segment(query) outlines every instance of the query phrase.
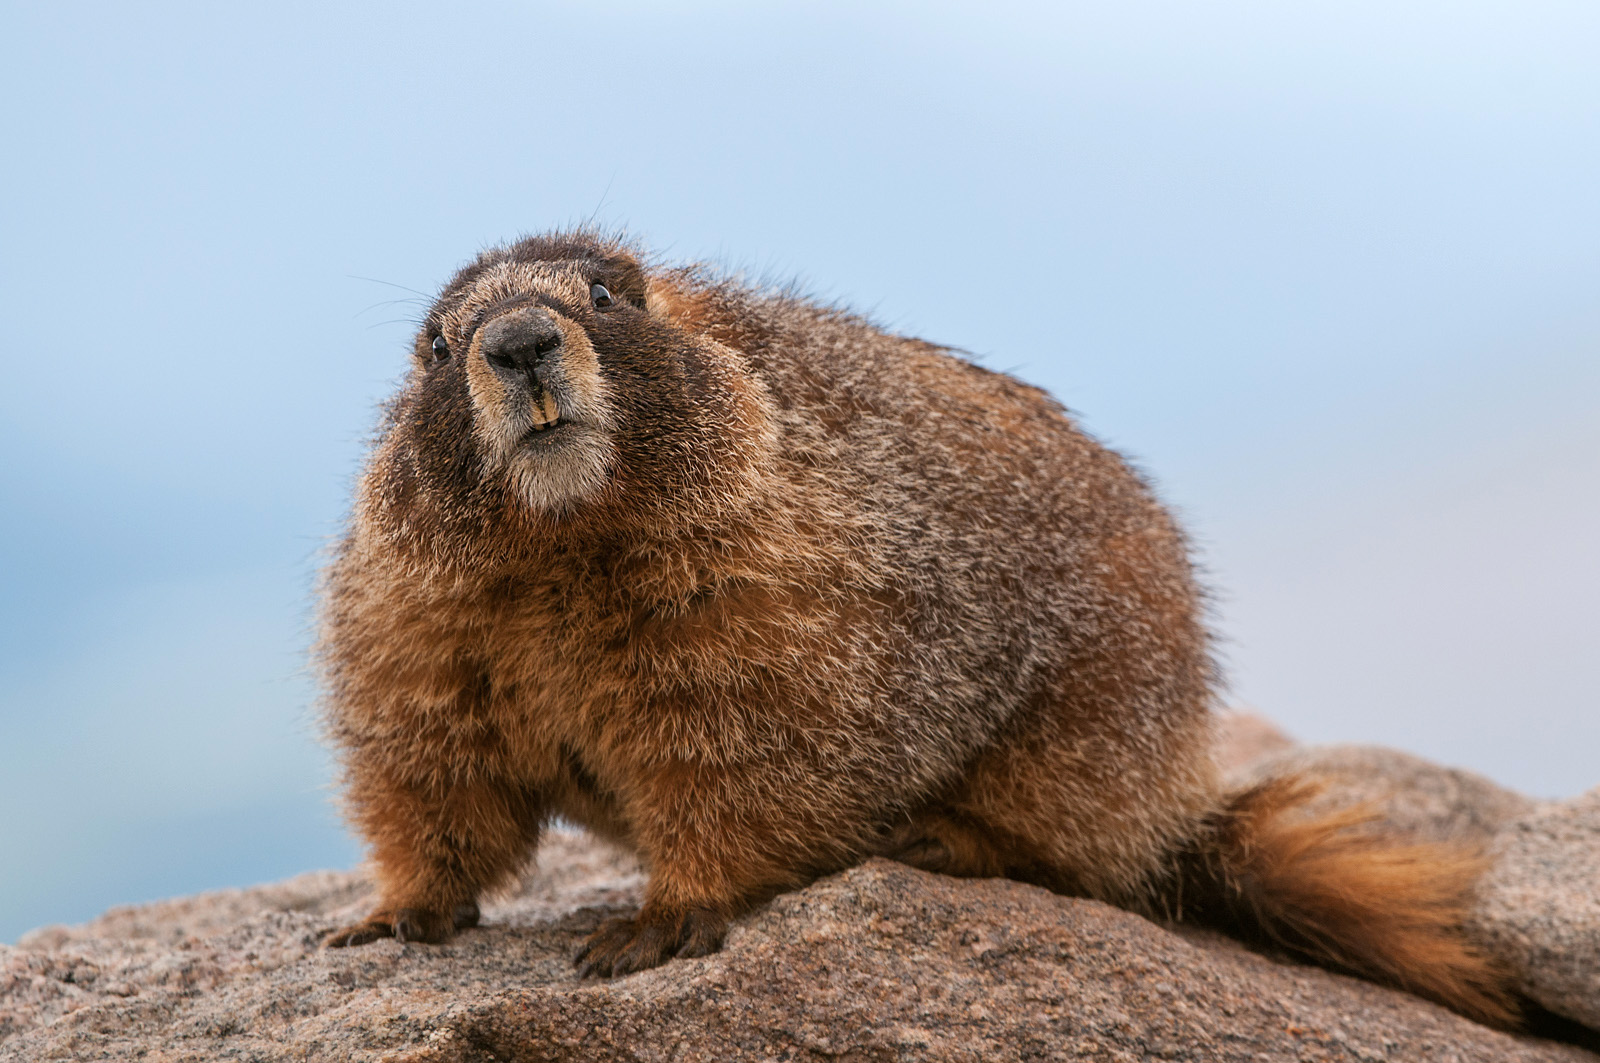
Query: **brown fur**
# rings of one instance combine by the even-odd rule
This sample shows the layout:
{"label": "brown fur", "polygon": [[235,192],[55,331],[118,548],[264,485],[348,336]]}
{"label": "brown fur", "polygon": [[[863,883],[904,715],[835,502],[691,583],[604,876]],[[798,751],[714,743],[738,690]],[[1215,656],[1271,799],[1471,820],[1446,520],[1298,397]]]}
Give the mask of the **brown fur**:
{"label": "brown fur", "polygon": [[[1517,1014],[1504,971],[1469,944],[1460,931],[1476,883],[1488,866],[1481,849],[1446,843],[1399,843],[1371,830],[1377,811],[1362,805],[1310,818],[1301,809],[1320,787],[1304,778],[1279,778],[1233,795],[1183,857],[1168,897],[1176,913],[1222,926],[1249,938],[1264,939],[1315,962],[1409,990],[1494,1026],[1512,1026]],[[1184,889],[1194,898],[1184,911]]]}
{"label": "brown fur", "polygon": [[[1140,478],[1039,390],[835,310],[687,270],[647,269],[625,245],[587,233],[557,233],[486,252],[446,287],[417,337],[415,368],[389,407],[356,501],[350,530],[324,577],[321,650],[330,732],[344,756],[348,814],[371,847],[385,900],[366,922],[333,935],[335,945],[393,935],[432,942],[476,920],[478,897],[515,877],[551,817],[573,819],[640,853],[651,874],[641,913],[601,928],[582,954],[586,970],[613,975],[716,949],[728,919],[764,898],[876,853],[961,875],[1005,874],[1151,912],[1176,889],[1209,887],[1318,957],[1486,1015],[1487,974],[1445,948],[1392,947],[1400,926],[1456,942],[1462,862],[1444,853],[1398,857],[1282,826],[1263,796],[1225,804],[1210,757],[1213,667],[1183,536]],[[485,324],[549,321],[561,351],[516,371],[492,368]],[[1399,880],[1412,884],[1382,917],[1350,898],[1374,883],[1392,900]],[[546,434],[526,418],[546,394],[559,401],[564,424]],[[616,298],[608,308],[590,300],[596,282]]]}

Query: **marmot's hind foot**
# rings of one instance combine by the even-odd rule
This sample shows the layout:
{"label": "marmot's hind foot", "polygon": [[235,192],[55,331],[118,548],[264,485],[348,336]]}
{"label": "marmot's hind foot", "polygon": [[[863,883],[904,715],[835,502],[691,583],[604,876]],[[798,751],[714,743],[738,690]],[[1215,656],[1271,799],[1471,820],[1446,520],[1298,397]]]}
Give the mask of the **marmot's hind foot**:
{"label": "marmot's hind foot", "polygon": [[947,814],[928,812],[891,834],[880,849],[881,855],[921,870],[958,877],[1000,877],[1006,873],[1006,862],[996,840],[996,832]]}

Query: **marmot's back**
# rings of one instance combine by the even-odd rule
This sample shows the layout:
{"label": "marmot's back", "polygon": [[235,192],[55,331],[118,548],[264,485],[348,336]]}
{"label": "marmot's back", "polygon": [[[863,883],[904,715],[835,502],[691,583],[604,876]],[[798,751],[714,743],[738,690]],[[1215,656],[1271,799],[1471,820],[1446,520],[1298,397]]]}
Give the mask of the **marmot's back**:
{"label": "marmot's back", "polygon": [[773,395],[782,428],[780,453],[804,475],[819,468],[861,509],[895,578],[925,613],[923,639],[938,639],[941,662],[993,680],[1003,675],[1016,698],[1032,698],[1063,669],[1084,668],[1110,637],[1123,641],[1122,653],[1165,661],[1170,688],[1153,697],[1124,696],[1112,725],[1125,734],[1142,727],[1187,729],[1194,745],[1213,677],[1184,538],[1137,474],[1120,457],[1083,434],[1060,404],[1043,391],[922,341],[887,334],[854,316],[779,297],[763,299],[742,294],[698,305],[698,326],[743,343],[753,371]]}

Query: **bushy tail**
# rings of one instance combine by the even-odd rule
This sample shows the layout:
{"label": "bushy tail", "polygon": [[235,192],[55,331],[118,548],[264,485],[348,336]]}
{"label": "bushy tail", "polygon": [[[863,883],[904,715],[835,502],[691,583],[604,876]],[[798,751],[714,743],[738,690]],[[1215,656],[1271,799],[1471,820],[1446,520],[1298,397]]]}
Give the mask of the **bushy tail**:
{"label": "bushy tail", "polygon": [[1367,805],[1325,815],[1308,815],[1304,805],[1322,789],[1316,782],[1293,777],[1273,780],[1234,795],[1182,858],[1167,902],[1180,918],[1209,924],[1242,937],[1268,940],[1317,964],[1354,974],[1425,997],[1481,1022],[1505,1028],[1514,1026],[1519,1015],[1506,977],[1496,964],[1468,942],[1463,930],[1472,888],[1488,863],[1479,848],[1445,843],[1397,843],[1368,828],[1376,816]]}

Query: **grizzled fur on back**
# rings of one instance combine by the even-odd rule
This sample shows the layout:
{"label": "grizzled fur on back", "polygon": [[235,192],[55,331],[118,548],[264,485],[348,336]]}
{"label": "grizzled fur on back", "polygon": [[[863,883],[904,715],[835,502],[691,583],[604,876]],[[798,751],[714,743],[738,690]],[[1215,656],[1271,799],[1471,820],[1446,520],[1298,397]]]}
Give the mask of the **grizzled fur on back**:
{"label": "grizzled fur on back", "polygon": [[418,334],[411,373],[388,407],[345,540],[324,578],[322,651],[329,729],[343,756],[348,814],[371,846],[385,900],[367,921],[333,936],[343,946],[389,935],[432,941],[476,920],[476,899],[518,873],[551,817],[573,819],[641,853],[651,877],[640,915],[602,927],[583,952],[584,969],[609,976],[717,948],[727,919],[763,898],[875,853],[959,875],[1004,874],[1146,910],[1158,906],[1226,807],[1209,757],[1213,670],[1184,538],[1144,483],[1118,456],[1086,437],[1049,395],[927,343],[889,334],[850,314],[690,269],[649,268],[621,241],[575,231],[530,239],[482,254],[444,289]]}

